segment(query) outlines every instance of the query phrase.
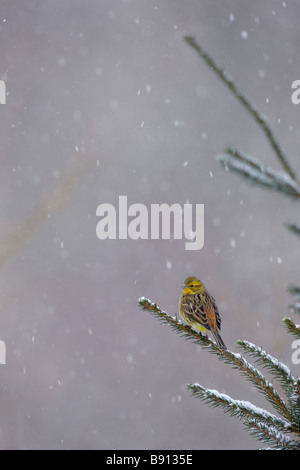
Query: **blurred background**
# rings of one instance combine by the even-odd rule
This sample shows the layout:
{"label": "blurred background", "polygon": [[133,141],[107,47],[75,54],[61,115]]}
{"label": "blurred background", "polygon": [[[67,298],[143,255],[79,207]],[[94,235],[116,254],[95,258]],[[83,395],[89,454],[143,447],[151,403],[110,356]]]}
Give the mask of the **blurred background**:
{"label": "blurred background", "polygon": [[[214,157],[232,144],[276,169],[281,169],[262,132],[247,113],[182,38],[186,34],[192,35],[225,68],[245,94],[265,113],[296,170],[300,171],[299,154],[299,108],[291,103],[291,83],[299,78],[300,1],[181,0],[50,0],[1,0],[0,34],[1,44],[0,77],[7,85],[7,101],[1,106],[0,241],[0,339],[6,343],[7,364],[0,366],[1,417],[0,422],[0,448],[7,449],[253,449],[259,446],[238,421],[190,397],[185,385],[193,381],[271,410],[261,395],[238,372],[189,341],[185,341],[148,314],[137,309],[137,299],[144,295],[174,316],[184,279],[191,274],[200,277],[217,301],[222,318],[222,336],[229,349],[238,351],[236,341],[243,338],[262,346],[299,374],[299,367],[291,364],[291,339],[281,323],[291,301],[285,286],[299,280],[300,242],[282,226],[288,218],[299,222],[299,207],[286,196],[253,187],[223,169]],[[202,251],[185,251],[185,240],[99,240],[96,236],[96,207],[102,203],[118,204],[119,194],[128,196],[128,204],[179,203],[205,204],[205,241]]]}

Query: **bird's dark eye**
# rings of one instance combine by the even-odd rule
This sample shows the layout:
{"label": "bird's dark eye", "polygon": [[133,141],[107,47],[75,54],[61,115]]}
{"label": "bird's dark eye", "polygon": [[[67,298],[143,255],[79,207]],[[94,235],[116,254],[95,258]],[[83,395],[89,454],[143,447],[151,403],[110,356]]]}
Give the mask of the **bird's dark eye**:
{"label": "bird's dark eye", "polygon": [[191,286],[190,284],[190,287],[194,287],[193,283]]}

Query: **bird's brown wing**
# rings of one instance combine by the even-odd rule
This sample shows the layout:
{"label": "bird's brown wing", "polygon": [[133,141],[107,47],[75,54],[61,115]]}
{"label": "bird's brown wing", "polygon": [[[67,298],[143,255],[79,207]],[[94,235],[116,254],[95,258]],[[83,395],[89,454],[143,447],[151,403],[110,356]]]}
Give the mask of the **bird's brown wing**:
{"label": "bird's brown wing", "polygon": [[181,308],[187,317],[191,317],[191,321],[195,321],[205,328],[210,329],[209,323],[208,323],[205,311],[205,306],[202,297],[203,293],[198,293],[191,295],[186,295],[182,296],[181,303]]}
{"label": "bird's brown wing", "polygon": [[201,293],[205,298],[203,299],[206,306],[205,312],[206,310],[207,321],[211,329],[216,331],[221,329],[221,319],[215,300],[212,295],[209,292],[205,291]]}

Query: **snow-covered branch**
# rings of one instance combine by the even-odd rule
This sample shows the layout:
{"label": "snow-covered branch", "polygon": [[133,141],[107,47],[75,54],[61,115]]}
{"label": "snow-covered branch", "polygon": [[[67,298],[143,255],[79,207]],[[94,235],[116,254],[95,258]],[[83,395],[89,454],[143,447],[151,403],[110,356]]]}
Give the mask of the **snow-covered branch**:
{"label": "snow-covered branch", "polygon": [[224,412],[241,419],[244,421],[249,419],[258,421],[274,427],[279,431],[287,432],[291,432],[291,427],[290,423],[263,409],[256,406],[248,401],[234,399],[224,393],[221,393],[216,390],[207,389],[196,383],[188,384],[187,388],[192,392],[192,396],[199,398],[203,401],[207,402],[210,406],[217,407],[222,407]]}
{"label": "snow-covered branch", "polygon": [[[254,366],[245,359],[241,354],[226,350],[219,349],[214,342],[180,322],[176,316],[171,316],[159,308],[157,304],[142,296],[138,301],[139,308],[153,315],[165,324],[169,324],[176,333],[187,339],[191,339],[194,343],[199,344],[210,352],[217,355],[219,359],[235,368],[244,376],[262,393],[273,408],[282,417],[279,417],[244,400],[235,400],[223,393],[205,388],[198,383],[190,384],[187,387],[195,397],[207,402],[212,406],[220,406],[227,413],[243,420],[250,433],[262,441],[270,443],[275,448],[282,448],[289,449],[300,448],[300,442],[289,436],[294,433],[297,439],[300,435],[300,379],[295,379],[286,365],[259,347],[249,341],[241,340],[237,342],[240,347],[254,358],[256,362],[264,366],[281,385],[287,398],[283,398],[274,385],[272,381],[266,379],[264,375]],[[288,329],[295,334],[296,327],[290,319],[284,319],[285,325],[290,325]]]}
{"label": "snow-covered branch", "polygon": [[265,188],[275,190],[283,193],[291,197],[296,198],[300,198],[300,188],[296,182],[285,172],[280,172],[266,166],[261,162],[255,158],[247,154],[236,149],[228,148],[225,154],[217,155],[217,159],[224,167],[227,171],[229,170],[238,174],[253,184],[261,186]]}
{"label": "snow-covered branch", "polygon": [[261,114],[256,107],[240,90],[234,82],[228,75],[223,68],[218,65],[215,61],[197,42],[193,36],[185,36],[184,39],[186,43],[192,47],[205,62],[208,66],[223,82],[236,98],[251,115],[257,123],[265,135],[276,155],[284,170],[292,180],[297,181],[296,175],[283,149],[279,143],[265,115]]}

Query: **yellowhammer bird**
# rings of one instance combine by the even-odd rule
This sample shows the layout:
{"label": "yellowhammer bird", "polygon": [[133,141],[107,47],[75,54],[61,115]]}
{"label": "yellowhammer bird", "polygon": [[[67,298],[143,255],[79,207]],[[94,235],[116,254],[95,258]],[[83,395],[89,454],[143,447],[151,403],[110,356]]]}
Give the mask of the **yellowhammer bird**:
{"label": "yellowhammer bird", "polygon": [[220,349],[227,349],[219,333],[221,326],[221,319],[214,299],[210,293],[206,289],[204,285],[200,280],[193,276],[190,276],[185,280],[182,293],[179,302],[179,311],[182,318],[185,323],[197,331],[204,331],[210,330]]}

